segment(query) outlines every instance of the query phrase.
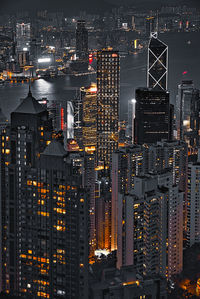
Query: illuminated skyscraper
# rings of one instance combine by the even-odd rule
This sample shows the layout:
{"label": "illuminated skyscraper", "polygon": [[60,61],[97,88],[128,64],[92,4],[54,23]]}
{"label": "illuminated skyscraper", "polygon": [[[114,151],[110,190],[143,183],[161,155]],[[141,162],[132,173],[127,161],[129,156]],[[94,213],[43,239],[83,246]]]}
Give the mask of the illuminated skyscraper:
{"label": "illuminated skyscraper", "polygon": [[[30,90],[28,95],[11,115],[11,126],[3,130],[2,137],[3,143],[1,143],[2,148],[1,153],[1,160],[6,162],[1,170],[1,182],[7,182],[7,184],[3,183],[2,189],[1,200],[4,207],[2,218],[4,222],[4,229],[2,232],[4,239],[2,246],[7,249],[3,253],[3,258],[2,258],[4,266],[3,270],[2,285],[3,291],[13,294],[17,294],[20,288],[19,273],[21,265],[19,261],[20,249],[21,251],[20,244],[22,240],[21,233],[21,229],[24,224],[25,218],[31,214],[25,208],[22,187],[25,178],[23,176],[25,169],[35,165],[37,158],[44,149],[45,149],[46,145],[51,139],[52,130],[51,123],[48,117],[48,112],[32,96]],[[8,217],[5,217],[6,213]]]}
{"label": "illuminated skyscraper", "polygon": [[151,37],[148,48],[148,55],[147,76],[147,87],[150,88],[166,91],[168,87],[168,46],[157,38],[157,34],[155,32]]}
{"label": "illuminated skyscraper", "polygon": [[169,97],[169,93],[165,91],[147,88],[141,88],[136,90],[136,102],[135,125],[135,133],[134,135],[135,143],[139,144],[148,143],[154,143],[163,139],[167,140],[171,140],[172,136],[169,135],[173,132],[170,126],[172,123],[170,119],[171,118]]}
{"label": "illuminated skyscraper", "polygon": [[82,115],[82,123],[83,129],[82,127],[83,139],[83,144],[84,148],[92,147],[96,148],[97,144],[97,88],[96,84],[92,83],[89,87],[81,88],[81,94],[82,110],[83,108]]}
{"label": "illuminated skyscraper", "polygon": [[104,164],[109,166],[112,152],[117,149],[118,145],[118,133],[119,111],[119,102],[120,88],[119,84],[120,78],[120,70],[119,53],[109,48],[98,51],[97,56],[97,161],[100,162],[100,161],[106,163]]}
{"label": "illuminated skyscraper", "polygon": [[17,23],[16,26],[16,36],[17,48],[17,52],[26,52],[30,50],[30,46],[31,30],[31,24],[29,23]]}
{"label": "illuminated skyscraper", "polygon": [[3,168],[1,168],[1,203],[4,207],[2,222],[4,229],[1,233],[4,238],[3,244],[4,250],[2,257],[3,264],[2,287],[3,291],[15,295],[26,295],[35,298],[82,298],[88,298],[87,288],[88,254],[88,196],[83,187],[83,176],[81,170],[83,159],[77,154],[66,152],[60,135],[60,140],[52,140],[52,126],[46,109],[35,100],[30,91],[28,97],[22,101],[15,111],[11,114],[11,127],[4,130],[1,136],[1,157]]}
{"label": "illuminated skyscraper", "polygon": [[[81,187],[82,183],[82,177],[79,172],[79,166],[75,166],[76,161],[70,154],[65,151],[63,145],[58,141],[53,140],[41,155],[36,168],[26,169],[25,174],[27,180],[23,182],[22,186],[23,194],[22,201],[26,208],[26,212],[21,212],[22,222],[20,233],[21,237],[18,255],[20,271],[19,276],[19,292],[28,294],[33,297],[56,298],[88,298],[87,290],[88,284],[88,210],[87,195]],[[31,216],[27,215],[27,208]]]}

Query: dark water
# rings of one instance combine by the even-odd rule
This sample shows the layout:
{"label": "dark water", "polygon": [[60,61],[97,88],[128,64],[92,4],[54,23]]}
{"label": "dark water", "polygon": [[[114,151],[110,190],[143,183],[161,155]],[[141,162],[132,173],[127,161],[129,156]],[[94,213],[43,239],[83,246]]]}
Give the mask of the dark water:
{"label": "dark water", "polygon": [[[193,79],[196,87],[200,89],[200,33],[181,33],[177,34],[173,33],[167,34],[160,34],[159,38],[169,45],[169,89],[171,97],[171,102],[174,103],[178,84],[183,78],[188,79]],[[121,59],[121,86],[120,109],[120,118],[122,119],[126,118],[128,100],[134,98],[135,88],[146,86],[146,68],[147,54],[145,51],[144,53],[130,56]],[[75,79],[69,76],[62,77],[50,80],[45,80],[41,79],[36,81],[32,84],[32,92],[35,98],[38,99],[45,97],[50,101],[60,99],[65,100],[73,98],[81,86],[86,86],[91,82],[95,82],[95,75]],[[19,103],[20,99],[26,97],[28,90],[28,84],[11,84],[3,86],[0,86],[0,105],[4,113],[9,117],[10,112],[14,110]],[[187,71],[186,75],[182,75],[183,71]],[[186,43],[191,40],[191,44]]]}

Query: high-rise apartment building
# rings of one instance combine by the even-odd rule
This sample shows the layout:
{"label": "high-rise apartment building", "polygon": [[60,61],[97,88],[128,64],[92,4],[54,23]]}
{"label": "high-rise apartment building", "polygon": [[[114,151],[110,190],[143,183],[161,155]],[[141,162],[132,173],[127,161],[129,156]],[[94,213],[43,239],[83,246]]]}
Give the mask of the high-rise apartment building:
{"label": "high-rise apartment building", "polygon": [[119,53],[109,48],[97,52],[97,161],[102,162],[106,165],[109,165],[111,157],[113,151],[117,149],[118,145],[118,133],[119,111],[119,104],[120,88],[119,84],[120,80],[120,70]]}
{"label": "high-rise apartment building", "polygon": [[135,131],[134,138],[136,144],[150,143],[154,143],[163,139],[167,140],[171,140],[172,136],[171,135],[172,129],[169,127],[172,123],[170,119],[171,118],[170,107],[169,93],[165,91],[153,89],[145,88],[141,88],[136,90],[136,102],[135,123],[134,127]]}
{"label": "high-rise apartment building", "polygon": [[15,111],[11,115],[11,125],[3,131],[1,138],[1,162],[1,201],[5,208],[2,212],[2,217],[4,224],[2,232],[3,237],[2,246],[6,249],[2,252],[3,256],[2,258],[4,266],[2,281],[3,290],[9,293],[15,293],[19,291],[19,273],[20,269],[19,260],[19,244],[20,240],[19,227],[21,225],[22,217],[21,213],[25,208],[22,201],[23,195],[22,189],[24,168],[34,166],[39,155],[45,148],[47,144],[51,139],[52,129],[50,120],[48,118],[48,113],[32,96],[31,92],[29,91],[28,97],[22,101]]}
{"label": "high-rise apartment building", "polygon": [[195,88],[192,80],[183,80],[178,87],[178,94],[176,100],[176,115],[177,137],[178,140],[183,140],[188,143],[188,148],[191,154],[197,152],[197,149],[200,144],[199,133],[200,124],[199,117],[200,101],[199,90]]}
{"label": "high-rise apartment building", "polygon": [[95,208],[96,218],[96,231],[97,249],[100,250],[105,250],[110,251],[111,249],[111,191],[110,180],[105,177],[102,177],[96,181],[96,188],[95,192],[96,196],[95,195],[96,200],[95,202],[96,210]]}
{"label": "high-rise apartment building", "polygon": [[169,168],[172,172],[172,181],[173,185],[178,185],[180,190],[184,192],[186,191],[187,183],[187,168],[188,162],[187,147],[187,143],[183,142],[176,141],[168,142],[163,141],[149,147],[149,165],[148,167],[149,171],[160,171],[163,169]]}
{"label": "high-rise apartment building", "polygon": [[183,255],[183,193],[179,191],[178,186],[172,185],[171,173],[167,170],[165,171],[148,174],[144,176],[135,178],[135,187],[127,194],[119,194],[118,199],[117,222],[118,233],[117,236],[117,264],[119,268],[124,265],[130,265],[134,264],[139,274],[152,275],[159,274],[170,278],[174,275],[178,274],[182,271]]}
{"label": "high-rise apartment building", "polygon": [[[53,298],[58,298],[61,296],[64,298],[87,298],[88,278],[87,274],[88,268],[88,199],[85,190],[81,189],[82,183],[82,178],[79,172],[79,167],[74,166],[74,160],[64,149],[63,145],[58,141],[53,140],[41,155],[37,167],[25,170],[25,176],[27,178],[22,187],[23,193],[22,202],[26,209],[21,211],[22,222],[19,228],[21,239],[19,243],[19,262],[21,270],[21,275],[19,272],[19,292],[28,294],[36,297]],[[27,216],[27,209],[29,213]]]}
{"label": "high-rise apartment building", "polygon": [[137,271],[146,275],[152,275],[159,274],[165,277],[166,273],[166,249],[167,227],[166,218],[167,220],[167,204],[168,196],[167,189],[158,187],[158,183],[156,178],[148,176],[135,177],[135,186],[132,195],[120,195],[118,203],[118,230],[117,239],[118,243],[117,250],[117,262],[118,268],[124,265],[132,265],[136,262]]}
{"label": "high-rise apartment building", "polygon": [[[35,100],[30,91],[29,94],[11,115],[11,126],[5,129],[1,136],[1,203],[4,207],[2,214],[2,229],[1,233],[3,250],[1,253],[3,265],[2,274],[2,290],[6,293],[30,296],[36,298],[88,298],[88,258],[89,250],[88,246],[89,210],[88,201],[89,195],[84,187],[84,179],[82,173],[82,158],[73,153],[65,152],[61,135],[52,133],[51,121],[48,116],[47,110]],[[52,141],[52,135],[58,139]]]}
{"label": "high-rise apartment building", "polygon": [[157,38],[157,34],[155,32],[151,37],[148,48],[148,55],[147,76],[147,86],[148,88],[152,88],[158,90],[166,91],[168,88],[168,46],[160,40]]}
{"label": "high-rise apartment building", "polygon": [[146,149],[142,146],[134,146],[136,145],[115,151],[112,155],[112,167],[111,171],[112,189],[112,223],[111,246],[111,250],[117,250],[117,236],[118,234],[117,229],[118,217],[117,213],[118,209],[118,198],[119,194],[127,194],[134,186],[134,182],[135,176],[141,175],[149,171],[146,169],[147,165],[147,154]]}
{"label": "high-rise apartment building", "polygon": [[187,203],[187,246],[190,247],[194,244],[200,242],[200,167],[199,158],[197,163],[189,163],[188,166],[188,178]]}

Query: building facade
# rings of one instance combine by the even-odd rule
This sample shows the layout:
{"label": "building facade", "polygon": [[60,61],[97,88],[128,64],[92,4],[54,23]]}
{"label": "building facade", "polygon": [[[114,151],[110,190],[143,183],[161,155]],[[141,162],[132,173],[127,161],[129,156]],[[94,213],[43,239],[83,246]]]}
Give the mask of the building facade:
{"label": "building facade", "polygon": [[153,89],[141,88],[136,90],[136,102],[135,125],[135,131],[134,138],[136,144],[151,143],[155,143],[163,139],[167,140],[171,140],[172,136],[171,135],[172,130],[170,127],[171,123],[170,118],[171,118],[170,107],[169,92]]}
{"label": "building facade", "polygon": [[106,165],[109,165],[112,153],[112,152],[118,148],[118,133],[119,111],[119,107],[120,85],[119,87],[120,79],[120,74],[119,53],[110,49],[104,49],[97,52],[97,161],[102,162]]}

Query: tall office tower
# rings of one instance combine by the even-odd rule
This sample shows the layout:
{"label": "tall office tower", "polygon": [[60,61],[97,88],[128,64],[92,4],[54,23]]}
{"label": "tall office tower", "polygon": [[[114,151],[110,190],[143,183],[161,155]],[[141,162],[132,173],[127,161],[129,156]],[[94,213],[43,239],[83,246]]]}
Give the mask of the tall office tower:
{"label": "tall office tower", "polygon": [[76,36],[76,53],[78,57],[78,59],[83,61],[88,62],[88,32],[85,26],[85,21],[83,20],[79,20],[77,21]]}
{"label": "tall office tower", "polygon": [[107,167],[110,163],[111,155],[113,151],[117,149],[118,145],[118,133],[119,111],[120,79],[120,68],[119,53],[109,48],[97,52],[97,161],[102,161]]}
{"label": "tall office tower", "polygon": [[86,191],[81,188],[82,184],[82,178],[79,165],[75,166],[75,158],[65,151],[63,145],[59,141],[53,140],[46,148],[38,160],[36,167],[29,167],[24,170],[24,181],[22,181],[22,189],[23,195],[21,199],[24,208],[21,211],[21,221],[19,227],[19,247],[18,251],[19,267],[19,293],[38,298],[88,298],[88,200]]}
{"label": "tall office tower", "polygon": [[153,34],[149,43],[148,50],[148,55],[147,76],[147,86],[148,88],[152,88],[157,90],[166,91],[168,88],[168,46],[158,39],[156,34]]}
{"label": "tall office tower", "polygon": [[17,48],[17,52],[21,52],[26,51],[24,52],[29,52],[30,48],[31,29],[31,24],[29,23],[17,23],[16,26],[16,36]]}
{"label": "tall office tower", "polygon": [[163,139],[167,140],[171,140],[171,135],[172,130],[170,127],[171,122],[170,117],[171,116],[170,109],[169,92],[153,89],[145,88],[141,88],[136,90],[136,102],[135,125],[135,134],[134,138],[136,144],[154,143]]}
{"label": "tall office tower", "polygon": [[112,167],[111,171],[112,189],[112,223],[111,246],[112,251],[117,249],[117,224],[118,220],[117,216],[118,204],[118,199],[119,193],[125,194],[129,192],[130,189],[134,187],[134,182],[135,176],[141,175],[147,172],[146,171],[147,164],[146,161],[148,156],[145,148],[141,146],[133,146],[125,149],[121,149],[117,151],[112,154]]}
{"label": "tall office tower", "polygon": [[200,182],[200,169],[199,156],[198,158],[198,162],[193,164],[188,164],[188,180],[187,201],[187,246],[190,247],[194,244],[200,242]]}
{"label": "tall office tower", "polygon": [[82,115],[82,121],[83,129],[82,127],[83,139],[83,146],[85,149],[93,147],[95,150],[97,146],[97,87],[95,83],[92,83],[89,87],[85,87],[81,88],[81,92],[82,110],[83,108]]}
{"label": "tall office tower", "polygon": [[24,200],[22,187],[24,183],[24,173],[25,169],[34,166],[38,157],[45,148],[47,143],[51,140],[52,129],[50,120],[48,118],[48,113],[32,96],[31,92],[29,91],[28,97],[24,99],[14,112],[11,115],[11,126],[5,129],[2,134],[1,139],[1,202],[4,207],[2,211],[2,217],[4,224],[2,232],[2,245],[4,249],[2,253],[3,266],[2,289],[8,293],[18,293],[19,289],[19,276],[21,269],[19,257],[20,251],[21,250],[20,245],[22,240],[21,235],[21,229],[24,224],[25,217],[21,213],[26,213],[26,220],[29,221],[31,217],[31,205],[26,208],[26,204],[24,207]]}
{"label": "tall office tower", "polygon": [[178,87],[178,93],[176,101],[176,114],[177,136],[177,140],[184,140],[188,145],[189,149],[191,153],[198,147],[200,143],[199,136],[199,114],[198,112],[200,108],[200,103],[199,90],[195,89],[194,85],[192,80],[184,80]]}

